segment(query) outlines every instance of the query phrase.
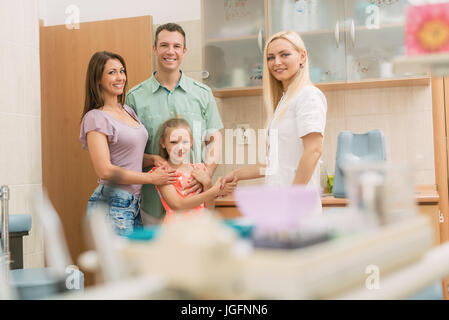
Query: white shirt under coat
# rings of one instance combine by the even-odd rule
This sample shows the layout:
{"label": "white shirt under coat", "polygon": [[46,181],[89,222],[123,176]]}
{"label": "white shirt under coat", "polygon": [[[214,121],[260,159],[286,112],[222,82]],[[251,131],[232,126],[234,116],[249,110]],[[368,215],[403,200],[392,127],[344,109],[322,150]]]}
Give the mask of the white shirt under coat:
{"label": "white shirt under coat", "polygon": [[[312,85],[307,85],[301,89],[299,93],[289,101],[289,105],[285,107],[286,94],[283,95],[275,111],[272,119],[267,128],[268,159],[265,180],[266,185],[281,186],[292,185],[299,163],[304,151],[304,147],[302,137],[310,133],[317,132],[324,136],[325,125],[326,121],[327,103],[324,94],[316,87]],[[320,173],[319,162],[317,165],[307,186],[312,187],[320,188]],[[279,118],[280,114],[284,108],[287,108],[286,112]],[[275,142],[277,139],[277,147]]]}

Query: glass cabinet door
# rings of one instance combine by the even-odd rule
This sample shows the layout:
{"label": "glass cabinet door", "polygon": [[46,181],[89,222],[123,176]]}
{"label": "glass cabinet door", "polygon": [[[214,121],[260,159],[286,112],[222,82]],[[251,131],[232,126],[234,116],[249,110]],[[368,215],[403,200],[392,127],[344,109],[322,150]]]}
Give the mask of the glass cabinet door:
{"label": "glass cabinet door", "polygon": [[264,0],[203,0],[203,17],[205,40],[204,56],[205,72],[203,76],[204,82],[212,88],[230,88],[262,86],[262,48],[265,29],[265,17]]}
{"label": "glass cabinet door", "polygon": [[298,32],[304,41],[308,53],[311,78],[313,83],[325,82],[346,81],[346,72],[344,20],[344,3],[340,0],[270,0],[271,23],[270,34],[271,35],[280,31],[291,30]]}
{"label": "glass cabinet door", "polygon": [[357,81],[365,79],[378,78],[391,78],[411,75],[409,74],[400,75],[393,74],[392,63],[393,57],[405,54],[405,44],[404,40],[405,24],[405,11],[408,0],[345,0],[346,28],[346,45],[347,63],[348,81]]}

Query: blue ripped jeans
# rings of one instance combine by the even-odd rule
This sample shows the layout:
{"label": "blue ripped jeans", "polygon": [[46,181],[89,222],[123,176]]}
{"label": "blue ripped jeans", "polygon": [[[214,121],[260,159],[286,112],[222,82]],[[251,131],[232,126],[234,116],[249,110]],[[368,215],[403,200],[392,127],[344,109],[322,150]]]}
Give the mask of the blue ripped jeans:
{"label": "blue ripped jeans", "polygon": [[136,229],[143,227],[140,212],[140,196],[137,196],[132,193],[122,189],[112,187],[107,185],[99,184],[88,201],[87,212],[87,218],[89,219],[92,209],[102,204],[107,206],[106,213],[113,226],[114,231],[121,236],[125,236],[131,233]]}

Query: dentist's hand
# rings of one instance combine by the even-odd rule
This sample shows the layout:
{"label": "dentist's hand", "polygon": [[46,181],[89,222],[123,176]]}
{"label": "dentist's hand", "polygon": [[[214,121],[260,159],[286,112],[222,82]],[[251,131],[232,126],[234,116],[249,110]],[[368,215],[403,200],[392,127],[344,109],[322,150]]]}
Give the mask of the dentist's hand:
{"label": "dentist's hand", "polygon": [[231,172],[224,176],[223,178],[224,182],[230,183],[234,183],[237,184],[239,180],[238,179],[237,175],[236,175],[235,171],[231,171]]}

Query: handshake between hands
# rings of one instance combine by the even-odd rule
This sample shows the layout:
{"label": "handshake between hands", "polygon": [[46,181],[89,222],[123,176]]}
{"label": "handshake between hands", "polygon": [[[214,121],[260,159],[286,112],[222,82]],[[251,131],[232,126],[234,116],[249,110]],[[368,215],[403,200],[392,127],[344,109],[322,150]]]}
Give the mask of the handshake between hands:
{"label": "handshake between hands", "polygon": [[230,194],[234,191],[237,186],[237,179],[233,179],[229,181],[226,180],[225,177],[221,177],[216,181],[214,185],[212,185],[212,179],[210,174],[207,169],[201,168],[195,168],[192,172],[192,177],[204,187],[204,189],[213,189],[217,193],[217,197],[224,197]]}

